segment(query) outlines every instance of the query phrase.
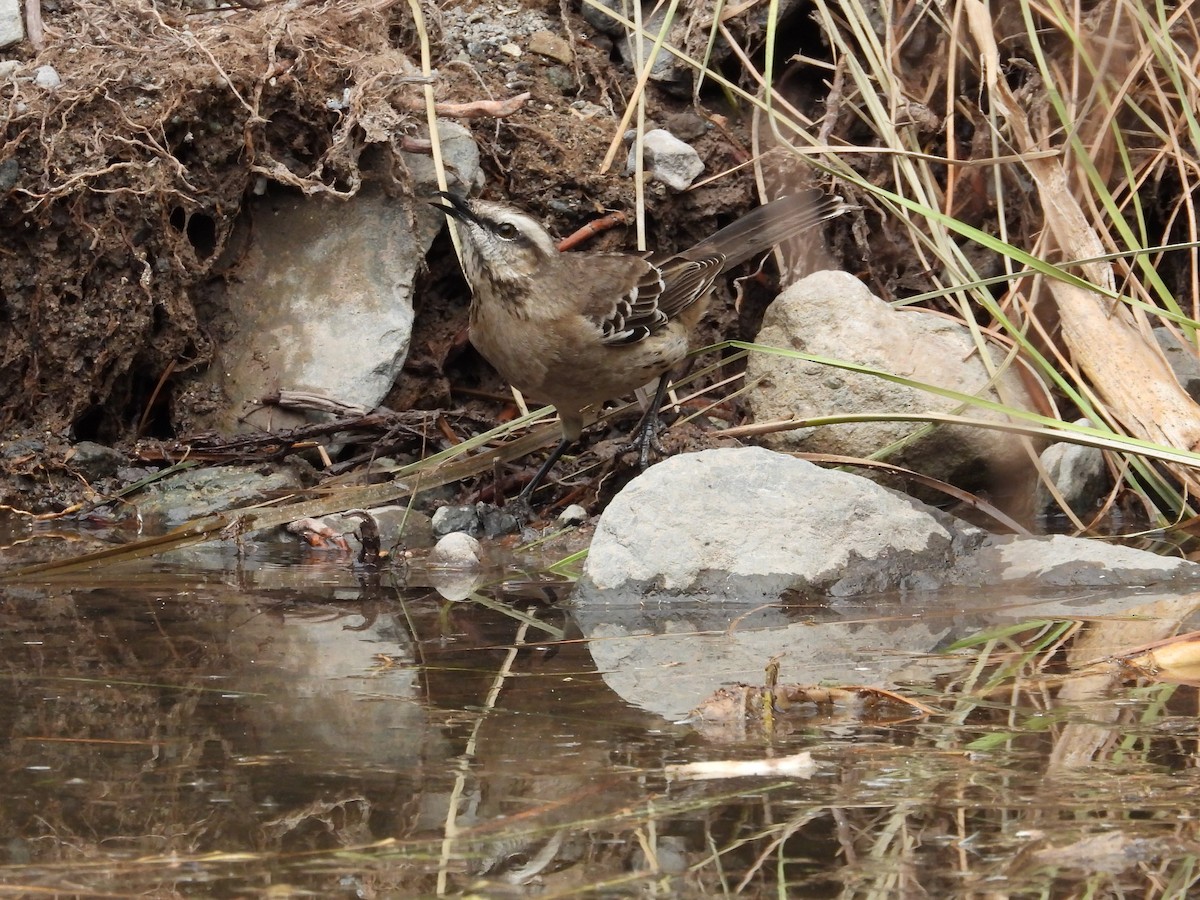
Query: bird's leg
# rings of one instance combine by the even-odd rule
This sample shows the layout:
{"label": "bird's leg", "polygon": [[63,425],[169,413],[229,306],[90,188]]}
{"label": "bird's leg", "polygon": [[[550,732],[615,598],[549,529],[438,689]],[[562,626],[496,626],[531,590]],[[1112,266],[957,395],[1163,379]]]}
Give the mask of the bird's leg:
{"label": "bird's leg", "polygon": [[632,442],[622,448],[622,452],[634,449],[639,450],[639,467],[643,471],[649,467],[651,448],[661,455],[667,453],[658,438],[660,423],[659,411],[662,407],[669,381],[665,374],[660,376],[653,400],[640,421],[637,431],[637,435]]}
{"label": "bird's leg", "polygon": [[547,475],[554,465],[575,441],[563,437],[546,459],[530,481],[521,491],[514,502],[525,507],[532,509],[531,499],[534,492]]}

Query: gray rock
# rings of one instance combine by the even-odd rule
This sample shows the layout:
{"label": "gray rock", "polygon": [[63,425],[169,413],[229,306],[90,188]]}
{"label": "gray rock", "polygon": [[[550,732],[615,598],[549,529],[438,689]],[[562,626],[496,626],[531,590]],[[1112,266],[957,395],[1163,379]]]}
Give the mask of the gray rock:
{"label": "gray rock", "polygon": [[[444,225],[444,217],[423,200],[434,188],[432,162],[426,157],[408,153],[405,163],[415,182],[413,198],[395,197],[370,184],[348,201],[276,193],[250,200],[248,210],[254,224],[251,241],[225,290],[229,319],[221,324],[216,361],[192,390],[197,396],[215,392],[220,399],[211,411],[183,424],[185,430],[256,431],[294,427],[309,420],[299,414],[258,406],[262,398],[282,388],[311,391],[369,409],[381,403],[407,357],[413,316],[412,285],[432,240]],[[468,188],[479,176],[478,151],[468,132],[454,123],[440,125],[449,170],[456,172]]]}
{"label": "gray rock", "polygon": [[1193,399],[1200,403],[1200,358],[1197,354],[1196,348],[1181,341],[1174,331],[1164,326],[1153,328],[1154,335],[1178,382]]}
{"label": "gray rock", "polygon": [[94,479],[113,475],[129,461],[126,455],[112,448],[89,441],[80,441],[73,446],[68,464],[89,479]]}
{"label": "gray rock", "polygon": [[562,510],[558,516],[557,521],[562,524],[568,526],[581,524],[587,520],[588,516],[587,510],[582,506],[578,504],[571,504]]}
{"label": "gray rock", "polygon": [[409,584],[419,580],[433,588],[444,598],[451,601],[463,601],[482,584],[486,576],[484,570],[484,548],[474,537],[462,532],[453,532],[442,537],[420,565],[420,578],[414,578],[415,571],[410,571]]}
{"label": "gray rock", "polygon": [[186,470],[148,486],[145,493],[132,500],[142,517],[170,527],[212,514],[242,508],[268,499],[281,493],[293,491],[301,487],[300,479],[290,471],[280,470],[264,474],[257,468],[238,466],[224,466]]}
{"label": "gray rock", "polygon": [[563,94],[574,93],[579,87],[572,70],[564,66],[551,66],[546,69],[545,75],[548,82]]}
{"label": "gray rock", "polygon": [[750,604],[773,601],[789,590],[818,590],[834,594],[901,586],[924,587],[923,572],[943,570],[950,564],[955,535],[918,503],[854,475],[827,470],[758,447],[679,455],[654,466],[619,493],[601,515],[585,567],[584,583],[589,590],[655,591],[670,596],[703,595]]}
{"label": "gray rock", "polygon": [[1185,561],[1081,539],[994,537],[865,478],[819,467],[799,459],[758,448],[738,448],[679,455],[649,469],[618,494],[600,517],[576,598],[581,605],[629,595],[757,605],[791,595],[845,597],[886,590],[916,591],[1034,581],[1052,587],[1136,586],[1178,578],[1200,580],[1200,567]]}
{"label": "gray rock", "polygon": [[[844,272],[826,271],[813,274],[788,288],[769,306],[756,342],[856,363],[970,395],[981,392],[990,377],[966,329],[947,319],[925,313],[895,310],[871,294],[856,278]],[[956,411],[959,403],[868,375],[763,353],[750,355],[747,370],[748,396],[756,423],[854,413],[919,413]],[[930,434],[908,443],[887,457],[888,461],[972,490],[1011,480],[1017,473],[1029,470],[1030,464],[1019,437],[981,428],[938,426]],[[773,449],[865,457],[914,434],[922,423],[900,421],[858,423],[783,431],[765,436],[762,442]],[[1032,406],[1020,377],[1010,370],[998,379],[999,395],[994,388],[983,392],[983,398],[1026,409]],[[970,407],[964,415],[1001,422],[1001,414]]]}
{"label": "gray rock", "polygon": [[[667,11],[666,5],[645,5],[642,25],[644,34],[641,44],[642,56],[638,54],[638,43],[633,34],[626,34],[624,40],[617,40],[616,45],[624,63],[637,73],[641,71],[649,54],[653,51],[655,40],[664,23]],[[682,97],[690,95],[693,83],[693,70],[678,59],[664,47],[656,56],[651,68],[650,80],[669,93]],[[679,39],[683,33],[678,17],[674,26],[668,33],[666,41],[680,47],[684,43]],[[623,10],[626,17],[633,21],[632,10]]]}
{"label": "gray rock", "polygon": [[608,685],[631,704],[677,720],[717,689],[732,682],[762,684],[766,661],[779,659],[781,683],[886,685],[930,679],[961,666],[961,659],[938,650],[982,629],[1032,620],[1130,614],[1141,609],[1152,618],[1191,613],[1200,581],[1200,565],[1129,548],[1075,538],[994,537],[856,475],[821,469],[805,461],[759,449],[732,449],[677,456],[651,468],[615,497],[600,518],[585,571],[572,596],[573,614]]}
{"label": "gray rock", "polygon": [[11,157],[0,163],[0,193],[6,193],[15,186],[20,176],[20,166],[18,162],[15,158]]}
{"label": "gray rock", "polygon": [[[625,31],[624,26],[591,3],[581,3],[580,8],[581,15],[587,23],[601,33],[612,37],[623,36]],[[631,20],[632,20],[632,10],[626,0],[598,0],[599,5]]]}
{"label": "gray rock", "polygon": [[[222,433],[294,427],[306,421],[301,415],[257,407],[261,399],[281,387],[315,392],[370,409],[382,400],[407,356],[413,315],[410,294],[417,261],[436,232],[437,222],[404,203],[391,200],[382,191],[366,190],[350,201],[280,195],[254,199],[248,204],[254,223],[254,241],[229,284],[226,298],[233,320],[208,376],[223,391],[225,402],[212,421],[199,423]],[[409,216],[416,213],[419,228],[414,234]]]}
{"label": "gray rock", "polygon": [[[647,172],[654,178],[676,191],[684,191],[704,171],[704,165],[696,150],[664,129],[655,129],[646,133],[643,138],[644,162]],[[636,146],[631,146],[624,173],[628,175],[634,173]]]}
{"label": "gray rock", "polygon": [[35,70],[34,79],[34,84],[38,87],[47,90],[53,90],[61,86],[61,78],[55,69],[49,65],[41,65]]}
{"label": "gray rock", "polygon": [[453,532],[443,536],[431,551],[426,560],[426,566],[433,567],[468,569],[476,569],[482,564],[483,548],[479,541],[464,532]]}
{"label": "gray rock", "polygon": [[611,118],[610,112],[602,106],[583,100],[575,100],[570,105],[572,109],[577,111],[581,117],[586,119],[595,118]]}
{"label": "gray rock", "polygon": [[0,0],[0,49],[8,47],[23,40],[25,36],[23,6],[20,0]]}
{"label": "gray rock", "polygon": [[504,535],[518,533],[521,529],[521,522],[510,510],[490,504],[478,503],[476,509],[484,536],[489,539],[494,539]]}
{"label": "gray rock", "polygon": [[[1197,564],[1182,559],[1162,556],[1135,548],[1062,535],[1027,538],[1011,536],[992,536],[968,556],[958,561],[955,581],[965,585],[986,585],[1035,583],[1041,588],[1063,588],[1076,592],[1081,588],[1160,588],[1190,583],[1200,570]],[[1076,614],[1092,602],[1090,598],[1076,594]]]}
{"label": "gray rock", "polygon": [[[1041,462],[1048,476],[1073,512],[1082,516],[1094,510],[1107,489],[1109,482],[1109,473],[1103,452],[1097,448],[1062,442],[1057,442],[1046,448],[1041,455]],[[1061,513],[1058,502],[1039,478],[1035,495],[1035,508],[1040,516],[1053,516]],[[1087,424],[1087,419],[1081,420],[1079,424]]]}
{"label": "gray rock", "polygon": [[30,454],[39,454],[44,452],[46,448],[46,443],[38,438],[23,436],[0,442],[0,458],[13,459]]}
{"label": "gray rock", "polygon": [[435,536],[443,536],[453,533],[459,533],[476,534],[480,533],[481,525],[479,515],[474,506],[444,506],[437,509],[432,516],[432,528]]}

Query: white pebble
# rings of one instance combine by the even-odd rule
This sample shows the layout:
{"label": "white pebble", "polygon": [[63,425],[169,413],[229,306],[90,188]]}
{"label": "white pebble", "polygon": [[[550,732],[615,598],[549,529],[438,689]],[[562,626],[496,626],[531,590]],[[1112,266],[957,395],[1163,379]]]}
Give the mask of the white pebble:
{"label": "white pebble", "polygon": [[61,85],[61,78],[53,67],[49,65],[41,65],[35,71],[34,82],[36,86],[44,89],[51,90],[55,89]]}

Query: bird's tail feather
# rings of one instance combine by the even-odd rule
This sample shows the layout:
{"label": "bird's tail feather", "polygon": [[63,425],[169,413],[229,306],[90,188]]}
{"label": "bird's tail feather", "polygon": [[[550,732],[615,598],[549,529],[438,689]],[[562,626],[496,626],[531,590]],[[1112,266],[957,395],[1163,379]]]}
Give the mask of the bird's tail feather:
{"label": "bird's tail feather", "polygon": [[851,208],[842,198],[819,189],[811,189],[777,199],[757,208],[700,242],[683,255],[690,257],[695,255],[720,254],[726,258],[722,269],[727,270],[774,246],[790,239],[822,222],[837,216]]}

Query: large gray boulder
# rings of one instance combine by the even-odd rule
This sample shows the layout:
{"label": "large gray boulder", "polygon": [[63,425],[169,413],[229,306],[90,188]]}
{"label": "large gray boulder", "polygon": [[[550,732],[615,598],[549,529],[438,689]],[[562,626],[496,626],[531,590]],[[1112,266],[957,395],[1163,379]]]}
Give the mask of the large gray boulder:
{"label": "large gray boulder", "polygon": [[1200,565],[1135,549],[1077,538],[995,536],[855,474],[823,468],[791,456],[759,448],[730,448],[683,454],[661,462],[634,480],[610,502],[598,522],[576,598],[582,603],[616,593],[752,605],[780,600],[784,595],[842,597],[882,591],[923,591],[1035,581],[1052,588],[1134,586],[1180,580],[1200,582]]}
{"label": "large gray boulder", "polygon": [[25,36],[23,8],[19,0],[0,0],[0,49],[8,47],[23,40]]}
{"label": "large gray boulder", "polygon": [[852,474],[829,470],[761,448],[738,448],[679,455],[665,460],[634,480],[612,500],[599,520],[586,567],[586,583],[594,588],[660,592],[752,603],[772,601],[790,589],[815,590],[836,595],[901,586],[934,587],[926,573],[942,571],[953,563],[955,539],[981,540],[984,533],[971,530],[958,535],[924,505]]}
{"label": "large gray boulder", "polygon": [[[964,326],[950,319],[921,311],[895,309],[872,294],[861,282],[846,272],[824,271],[808,276],[787,289],[768,307],[757,343],[850,362],[1020,408],[1033,408],[1024,385],[1013,368],[1006,369],[989,388],[993,373],[982,361],[974,339]],[[1001,414],[978,408],[961,409],[956,401],[864,374],[765,353],[750,356],[747,369],[748,399],[757,423],[845,414],[957,412],[989,421],[1004,421]],[[887,457],[888,461],[969,489],[991,487],[1032,465],[1018,436],[981,428],[938,426],[929,434],[908,442]],[[865,457],[911,436],[925,425],[917,421],[890,421],[844,424],[782,431],[764,436],[763,444],[774,449]],[[1002,362],[1002,353],[990,348],[994,368]]]}
{"label": "large gray boulder", "polygon": [[[445,217],[425,202],[436,186],[430,158],[408,153],[404,162],[413,179],[413,196],[395,196],[379,183],[368,183],[350,200],[272,191],[248,204],[250,238],[228,281],[223,300],[229,316],[218,323],[217,359],[193,389],[204,397],[185,405],[201,414],[180,426],[187,431],[213,430],[224,434],[285,428],[303,424],[306,417],[274,408],[260,408],[260,400],[284,389],[309,392],[371,410],[386,396],[407,357],[414,315],[412,296],[415,277],[435,236],[444,227]],[[448,164],[468,185],[480,176],[478,150],[469,133],[458,124],[442,122],[439,127]]]}

